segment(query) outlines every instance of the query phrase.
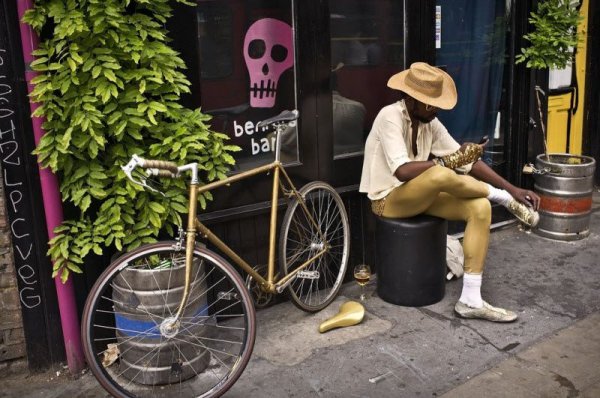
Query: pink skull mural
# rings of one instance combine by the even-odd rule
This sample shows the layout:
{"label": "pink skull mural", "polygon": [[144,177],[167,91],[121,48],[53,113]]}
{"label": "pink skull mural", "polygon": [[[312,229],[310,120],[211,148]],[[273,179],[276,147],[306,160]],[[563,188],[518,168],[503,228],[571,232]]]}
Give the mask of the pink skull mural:
{"label": "pink skull mural", "polygon": [[253,23],[247,31],[244,42],[244,56],[250,78],[250,106],[256,108],[271,108],[275,104],[278,82],[283,72],[293,66],[294,62],[292,30],[291,26],[279,20],[268,18],[264,18]]}

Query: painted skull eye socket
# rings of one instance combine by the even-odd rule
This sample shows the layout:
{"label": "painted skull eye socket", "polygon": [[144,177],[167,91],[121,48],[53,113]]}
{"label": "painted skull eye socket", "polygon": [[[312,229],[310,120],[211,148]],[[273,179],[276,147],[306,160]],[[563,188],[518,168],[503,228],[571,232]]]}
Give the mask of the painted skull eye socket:
{"label": "painted skull eye socket", "polygon": [[282,62],[286,60],[288,55],[288,49],[282,45],[277,44],[275,45],[274,45],[271,51],[271,57],[274,61],[278,62]]}
{"label": "painted skull eye socket", "polygon": [[265,54],[266,50],[266,44],[264,40],[260,39],[255,39],[250,42],[248,46],[248,54],[250,58],[254,59],[258,59],[262,58]]}

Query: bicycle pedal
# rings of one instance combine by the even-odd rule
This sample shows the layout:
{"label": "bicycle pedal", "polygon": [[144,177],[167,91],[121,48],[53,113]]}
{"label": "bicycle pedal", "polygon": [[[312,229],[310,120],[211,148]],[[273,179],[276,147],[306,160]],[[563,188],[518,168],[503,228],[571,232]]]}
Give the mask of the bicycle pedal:
{"label": "bicycle pedal", "polygon": [[313,271],[299,271],[297,275],[297,278],[306,279],[315,279],[315,280],[320,278],[320,274],[319,271],[315,271],[317,270]]}

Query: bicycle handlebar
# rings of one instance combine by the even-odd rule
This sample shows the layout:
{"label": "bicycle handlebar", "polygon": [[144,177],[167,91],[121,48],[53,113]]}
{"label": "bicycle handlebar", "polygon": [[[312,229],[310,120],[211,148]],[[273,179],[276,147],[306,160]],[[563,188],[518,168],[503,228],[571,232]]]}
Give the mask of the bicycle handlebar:
{"label": "bicycle handlebar", "polygon": [[177,166],[177,164],[171,161],[153,160],[144,159],[137,155],[133,155],[131,159],[126,165],[121,167],[128,178],[134,183],[140,185],[153,191],[160,192],[147,184],[145,178],[140,176],[139,180],[135,178],[132,174],[136,167],[139,167],[146,170],[146,176],[154,176],[172,178],[178,178],[182,172],[189,171],[191,172],[191,184],[198,184],[198,164],[194,162],[181,166]]}
{"label": "bicycle handlebar", "polygon": [[176,176],[179,172],[178,166],[175,162],[156,160],[149,160],[140,158],[142,162],[140,163],[140,167],[147,169],[158,169],[158,171],[167,171]]}
{"label": "bicycle handlebar", "polygon": [[177,178],[177,175],[168,170],[163,170],[156,168],[149,168],[147,169],[149,174],[154,176],[170,178]]}
{"label": "bicycle handlebar", "polygon": [[140,183],[132,177],[132,173],[135,168],[138,167],[148,170],[148,174],[163,177],[176,178],[179,173],[179,169],[176,163],[168,161],[154,160],[148,160],[140,157],[134,154],[131,159],[122,169],[130,180],[136,183]]}

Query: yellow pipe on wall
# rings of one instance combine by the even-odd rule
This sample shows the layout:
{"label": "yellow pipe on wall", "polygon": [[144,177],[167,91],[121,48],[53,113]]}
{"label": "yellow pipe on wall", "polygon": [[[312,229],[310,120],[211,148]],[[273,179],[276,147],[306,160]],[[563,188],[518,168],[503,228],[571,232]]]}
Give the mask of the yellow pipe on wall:
{"label": "yellow pipe on wall", "polygon": [[548,98],[548,112],[547,135],[547,148],[549,153],[563,153],[567,152],[567,135],[569,120],[569,114],[571,111],[571,100],[573,93],[569,91],[568,93],[551,95]]}
{"label": "yellow pipe on wall", "polygon": [[573,154],[582,154],[583,138],[584,106],[584,102],[586,83],[585,79],[586,73],[586,67],[587,45],[588,41],[587,37],[589,13],[589,0],[583,0],[581,5],[580,14],[583,18],[578,27],[578,36],[580,40],[577,47],[576,60],[576,74],[578,85],[578,89],[576,93],[577,97],[574,101],[578,104],[576,112],[572,115],[571,124],[569,152]]}
{"label": "yellow pipe on wall", "polygon": [[[578,34],[579,40],[575,60],[575,71],[578,90],[571,92],[549,95],[548,100],[548,110],[547,137],[548,152],[555,153],[565,153],[567,152],[580,155],[582,153],[583,131],[583,113],[586,82],[585,83],[588,17],[589,0],[583,0],[580,10],[580,14],[583,18],[578,25]],[[577,103],[577,108],[575,112],[572,108]],[[570,124],[570,132],[567,140],[567,134]],[[573,81],[571,86],[575,86],[575,81]],[[574,94],[577,98],[572,98]]]}

